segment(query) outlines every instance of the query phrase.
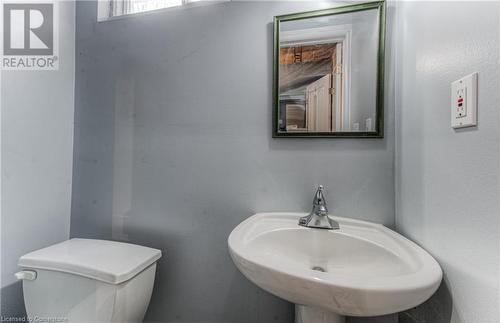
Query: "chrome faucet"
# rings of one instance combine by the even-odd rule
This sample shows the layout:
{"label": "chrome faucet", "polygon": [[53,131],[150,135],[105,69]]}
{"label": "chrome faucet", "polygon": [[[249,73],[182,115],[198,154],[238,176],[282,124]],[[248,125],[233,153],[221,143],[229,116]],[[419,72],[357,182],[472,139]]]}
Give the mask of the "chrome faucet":
{"label": "chrome faucet", "polygon": [[312,228],[318,228],[322,229],[335,230],[340,228],[339,223],[332,219],[328,215],[328,211],[325,199],[323,195],[323,187],[324,186],[320,185],[317,190],[313,202],[313,206],[312,210],[310,214],[299,219],[299,225]]}

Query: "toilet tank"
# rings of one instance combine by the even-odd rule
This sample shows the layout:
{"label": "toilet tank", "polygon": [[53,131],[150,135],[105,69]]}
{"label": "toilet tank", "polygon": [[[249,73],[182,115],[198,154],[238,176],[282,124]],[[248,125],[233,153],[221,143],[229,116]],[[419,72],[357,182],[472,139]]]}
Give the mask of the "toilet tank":
{"label": "toilet tank", "polygon": [[157,260],[162,256],[160,250],[124,243],[103,240],[81,239],[72,239],[62,243],[30,253],[20,258],[19,263],[28,278],[23,280],[23,289],[27,314],[32,321],[45,322],[141,322],[148,306],[153,287]]}

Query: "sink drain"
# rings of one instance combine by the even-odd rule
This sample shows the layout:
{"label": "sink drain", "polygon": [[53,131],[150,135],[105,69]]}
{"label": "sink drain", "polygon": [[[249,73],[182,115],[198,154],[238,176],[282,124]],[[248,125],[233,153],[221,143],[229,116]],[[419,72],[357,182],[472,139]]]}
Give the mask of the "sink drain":
{"label": "sink drain", "polygon": [[326,270],[322,267],[318,266],[314,266],[313,268],[312,266],[312,270],[322,272],[326,272]]}

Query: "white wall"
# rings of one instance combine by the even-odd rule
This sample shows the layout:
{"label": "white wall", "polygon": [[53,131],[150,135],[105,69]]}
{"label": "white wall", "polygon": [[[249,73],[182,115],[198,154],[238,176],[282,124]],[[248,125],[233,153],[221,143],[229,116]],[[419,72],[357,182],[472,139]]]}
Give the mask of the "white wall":
{"label": "white wall", "polygon": [[[430,301],[432,306],[422,308],[436,312],[424,314],[434,322],[499,323],[499,230],[500,208],[499,202],[500,122],[499,66],[500,2],[405,2],[398,4],[398,50],[396,102],[396,193],[396,227],[403,234],[418,243],[436,257],[444,271],[444,284],[436,299]],[[450,126],[450,82],[475,71],[479,72],[479,112],[478,127],[454,131]]]}
{"label": "white wall", "polygon": [[2,71],[1,80],[1,160],[1,265],[2,315],[19,314],[20,283],[16,283],[13,274],[18,270],[17,261],[20,256],[30,251],[41,248],[69,238],[72,168],[74,109],[74,37],[75,7],[73,2],[65,1],[60,3],[59,12],[60,67],[58,71]]}

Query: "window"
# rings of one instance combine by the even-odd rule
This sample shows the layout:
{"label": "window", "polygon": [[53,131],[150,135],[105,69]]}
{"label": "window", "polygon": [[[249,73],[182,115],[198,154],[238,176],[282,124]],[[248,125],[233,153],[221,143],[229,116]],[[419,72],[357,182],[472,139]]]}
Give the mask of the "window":
{"label": "window", "polygon": [[[98,20],[101,21],[120,16],[145,12],[167,8],[185,6],[199,2],[217,2],[219,1],[208,0],[100,0],[98,6]],[[229,1],[231,0],[224,0]]]}

